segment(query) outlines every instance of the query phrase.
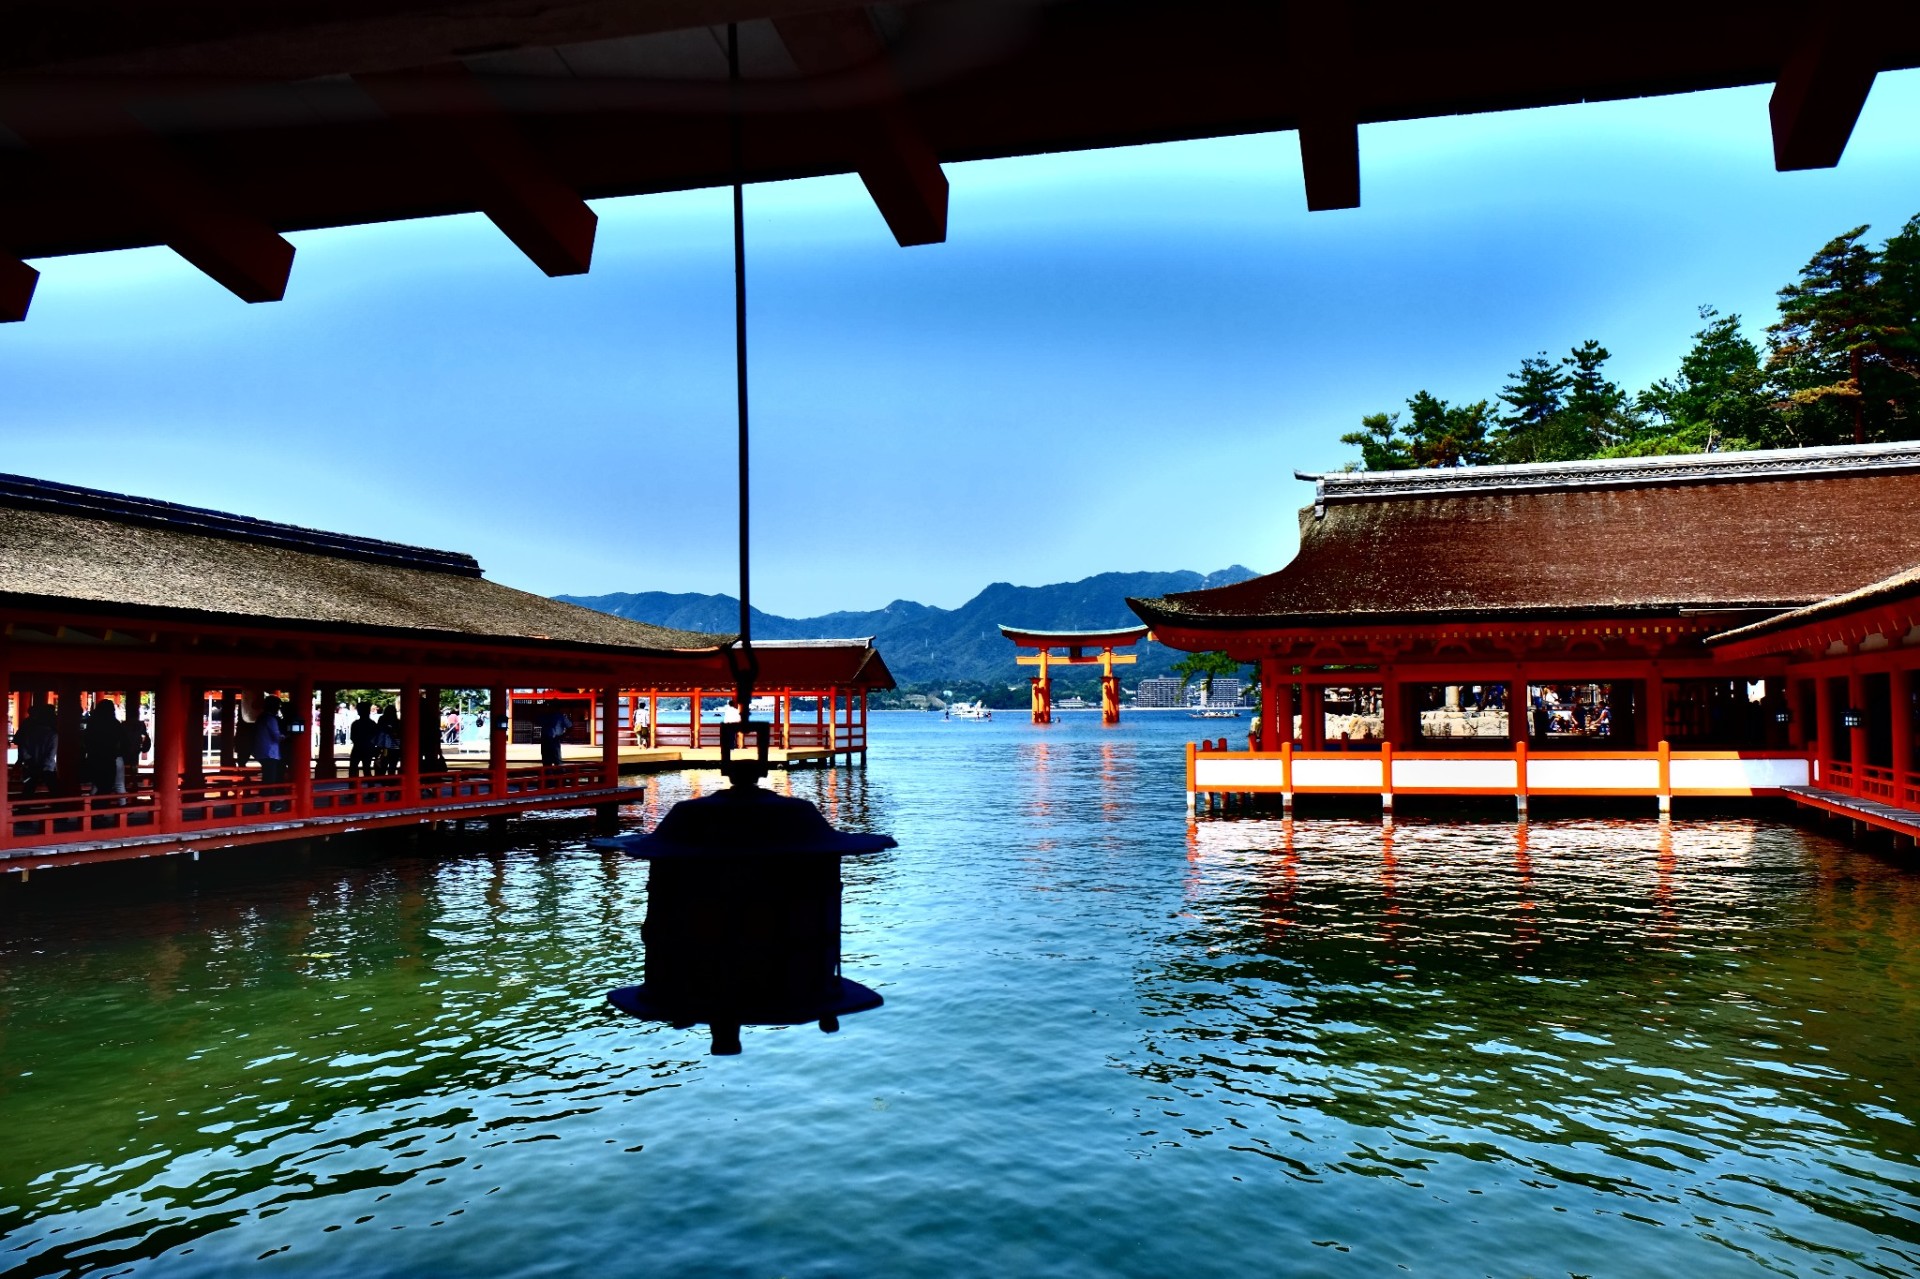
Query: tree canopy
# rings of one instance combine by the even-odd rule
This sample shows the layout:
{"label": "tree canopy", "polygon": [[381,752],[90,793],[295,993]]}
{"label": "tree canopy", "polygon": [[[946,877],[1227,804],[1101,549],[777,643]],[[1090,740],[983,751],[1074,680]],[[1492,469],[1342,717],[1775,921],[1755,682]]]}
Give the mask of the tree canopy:
{"label": "tree canopy", "polygon": [[1423,388],[1406,401],[1406,412],[1372,412],[1340,439],[1361,452],[1352,469],[1381,470],[1567,460],[1920,438],[1920,213],[1876,249],[1865,241],[1869,227],[1859,226],[1828,242],[1779,293],[1778,320],[1766,328],[1764,346],[1746,334],[1741,316],[1701,306],[1701,327],[1675,373],[1632,395],[1606,375],[1611,352],[1590,338],[1556,359],[1543,350],[1524,358],[1495,397],[1453,406]]}

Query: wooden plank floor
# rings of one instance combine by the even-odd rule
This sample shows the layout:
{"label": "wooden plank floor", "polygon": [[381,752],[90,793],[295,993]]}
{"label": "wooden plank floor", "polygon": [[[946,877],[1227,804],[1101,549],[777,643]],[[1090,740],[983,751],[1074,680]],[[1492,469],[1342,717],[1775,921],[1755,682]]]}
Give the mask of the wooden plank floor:
{"label": "wooden plank floor", "polygon": [[1840,794],[1815,787],[1803,786],[1788,786],[1781,789],[1799,803],[1837,815],[1859,820],[1913,839],[1920,840],[1920,812],[1899,808],[1868,799]]}

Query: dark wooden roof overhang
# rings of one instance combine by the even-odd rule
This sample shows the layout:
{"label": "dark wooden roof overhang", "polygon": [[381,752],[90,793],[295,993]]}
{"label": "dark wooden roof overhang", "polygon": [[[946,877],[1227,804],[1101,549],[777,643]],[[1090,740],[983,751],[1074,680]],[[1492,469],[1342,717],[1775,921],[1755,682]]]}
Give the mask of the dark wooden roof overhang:
{"label": "dark wooden roof overhang", "polygon": [[1621,617],[1718,617],[1717,629],[1856,589],[1920,560],[1920,442],[1589,463],[1473,468],[1379,475],[1315,476],[1320,501],[1303,513],[1299,553],[1279,572],[1226,586],[1128,602],[1163,642],[1221,647],[1219,637],[1244,631],[1481,622],[1506,624]]}
{"label": "dark wooden roof overhang", "polygon": [[721,683],[729,678],[724,646],[701,649],[654,649],[510,636],[486,636],[411,628],[264,617],[238,618],[231,614],[0,593],[0,670],[43,673],[152,674],[166,669],[189,679],[281,680],[299,674],[323,683],[352,683],[411,675],[423,683],[457,687],[604,682],[630,688],[664,680]]}
{"label": "dark wooden roof overhang", "polygon": [[[939,0],[856,6],[841,0],[575,0],[530,6],[501,0],[312,0],[296,5],[240,0],[68,0],[10,7],[0,45],[0,316],[24,316],[37,276],[23,259],[165,243],[246,300],[280,298],[294,257],[287,231],[482,211],[544,272],[564,275],[588,269],[596,221],[587,199],[718,185],[730,179],[727,120],[736,107],[744,122],[743,175],[750,181],[857,172],[901,244],[945,238],[945,162],[1297,128],[1310,208],[1347,208],[1359,202],[1361,124],[1771,83],[1775,164],[1784,170],[1836,164],[1877,72],[1920,65],[1920,9],[1876,0],[1840,7],[1767,0],[1710,0],[1681,6],[1629,0],[1600,8],[1270,0]],[[716,27],[740,22],[746,84],[730,93]]]}
{"label": "dark wooden roof overhang", "polygon": [[1713,635],[1707,643],[1719,655],[1728,659],[1776,653],[1820,654],[1837,644],[1850,649],[1873,635],[1883,636],[1891,645],[1899,645],[1909,634],[1920,632],[1920,565],[1854,591]]}

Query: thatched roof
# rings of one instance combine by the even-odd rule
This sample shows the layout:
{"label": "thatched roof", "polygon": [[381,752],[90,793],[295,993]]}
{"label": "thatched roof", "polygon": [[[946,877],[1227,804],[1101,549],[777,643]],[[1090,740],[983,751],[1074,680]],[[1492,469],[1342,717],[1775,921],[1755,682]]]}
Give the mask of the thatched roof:
{"label": "thatched roof", "polygon": [[488,582],[472,557],[329,533],[14,476],[0,476],[0,608],[77,608],[91,612],[153,612],[241,624],[267,623],[486,640],[538,641],[634,651],[711,650],[730,638],[645,625]]}
{"label": "thatched roof", "polygon": [[[1806,623],[1830,621],[1884,605],[1920,601],[1920,564],[1852,591],[1712,636],[1707,642],[1711,646],[1735,644],[1792,629]],[[1906,620],[1907,626],[1920,625],[1920,604],[1907,610],[1913,615]]]}
{"label": "thatched roof", "polygon": [[1317,484],[1316,506],[1304,511],[1297,558],[1276,573],[1229,586],[1130,602],[1139,615],[1157,627],[1223,630],[1345,624],[1663,614],[1700,609],[1788,609],[1850,591],[1920,562],[1920,442],[1612,461],[1368,474],[1303,475]]}

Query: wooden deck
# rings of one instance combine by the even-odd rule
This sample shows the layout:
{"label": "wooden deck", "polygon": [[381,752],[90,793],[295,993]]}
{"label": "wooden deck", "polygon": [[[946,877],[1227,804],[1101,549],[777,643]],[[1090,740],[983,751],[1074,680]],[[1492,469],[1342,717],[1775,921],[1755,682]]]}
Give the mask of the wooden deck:
{"label": "wooden deck", "polygon": [[1920,812],[1896,807],[1872,799],[1839,793],[1815,786],[1789,786],[1782,788],[1795,802],[1825,812],[1865,823],[1915,841],[1920,841]]}

